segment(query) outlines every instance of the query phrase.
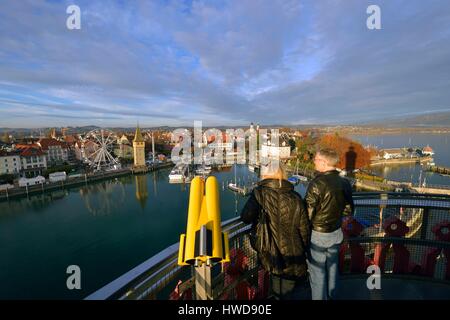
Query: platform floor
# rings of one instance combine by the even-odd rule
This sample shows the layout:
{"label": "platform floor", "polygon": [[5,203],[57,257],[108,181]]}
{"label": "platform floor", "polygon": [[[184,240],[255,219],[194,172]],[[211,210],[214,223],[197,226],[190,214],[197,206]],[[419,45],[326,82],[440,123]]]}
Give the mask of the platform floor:
{"label": "platform floor", "polygon": [[339,290],[339,299],[352,300],[443,300],[441,299],[450,300],[450,283],[439,282],[412,278],[411,279],[400,277],[389,277],[381,278],[381,290],[369,290],[366,285],[367,277],[346,277],[341,280],[341,284]]}

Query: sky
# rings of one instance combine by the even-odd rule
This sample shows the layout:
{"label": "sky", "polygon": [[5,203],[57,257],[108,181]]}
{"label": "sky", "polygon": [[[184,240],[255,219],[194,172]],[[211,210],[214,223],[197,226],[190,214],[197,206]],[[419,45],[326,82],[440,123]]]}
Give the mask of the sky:
{"label": "sky", "polygon": [[[195,120],[202,121],[204,126],[225,125],[246,125],[250,123],[298,125],[305,124],[352,124],[439,111],[450,111],[450,0],[320,0],[150,1],[66,1],[2,0],[0,12],[0,127],[25,128],[95,125],[105,127],[152,126],[192,126]],[[366,22],[370,15],[366,12],[368,5],[378,5],[381,13],[381,30],[368,30]],[[65,10],[73,3],[80,8],[81,29],[69,30],[65,24],[70,15]]]}

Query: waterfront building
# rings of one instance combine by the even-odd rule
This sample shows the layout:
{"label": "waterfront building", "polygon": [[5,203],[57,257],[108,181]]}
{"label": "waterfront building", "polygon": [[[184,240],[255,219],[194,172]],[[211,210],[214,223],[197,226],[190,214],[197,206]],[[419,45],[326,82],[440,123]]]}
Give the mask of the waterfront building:
{"label": "waterfront building", "polygon": [[38,145],[32,144],[27,145],[16,145],[16,149],[20,152],[21,164],[22,170],[21,175],[24,177],[35,177],[39,175],[42,175],[43,171],[47,169],[47,158],[45,153],[40,149]]}
{"label": "waterfront building", "polygon": [[58,172],[50,173],[49,176],[49,181],[52,182],[58,182],[67,180],[67,176],[66,172],[62,171],[63,172]]}
{"label": "waterfront building", "polygon": [[432,148],[428,145],[422,149],[422,154],[432,156],[434,155],[434,152]]}
{"label": "waterfront building", "polygon": [[31,178],[25,178],[23,177],[18,180],[19,187],[25,187],[34,185],[43,184],[45,183],[45,178],[42,176],[38,175],[38,176]]}
{"label": "waterfront building", "polygon": [[382,157],[387,160],[390,159],[402,158],[403,157],[405,152],[403,149],[399,148],[394,148],[390,149],[385,149],[381,150],[382,153]]}
{"label": "waterfront building", "polygon": [[145,141],[141,133],[139,126],[137,126],[134,139],[133,141],[134,161],[133,168],[133,172],[143,172],[147,171],[147,167],[145,161]]}
{"label": "waterfront building", "polygon": [[2,151],[0,149],[0,175],[6,174],[10,174],[17,175],[19,174],[22,168],[21,162],[19,153],[10,152]]}
{"label": "waterfront building", "polygon": [[290,145],[289,145],[284,141],[282,142],[280,146],[278,146],[272,145],[270,141],[269,141],[261,146],[260,156],[264,158],[271,158],[288,159],[290,156],[291,150]]}

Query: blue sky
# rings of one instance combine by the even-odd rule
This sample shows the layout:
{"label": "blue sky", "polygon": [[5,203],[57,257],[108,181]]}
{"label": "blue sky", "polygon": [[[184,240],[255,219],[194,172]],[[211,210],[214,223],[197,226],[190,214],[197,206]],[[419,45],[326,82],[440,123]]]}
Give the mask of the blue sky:
{"label": "blue sky", "polygon": [[[243,125],[253,122],[265,124],[355,123],[441,110],[450,111],[450,2],[446,0],[316,0],[280,1],[274,0],[204,1],[61,1],[5,0],[0,11],[0,127],[35,127],[93,125],[106,126],[134,126],[138,120],[142,126],[179,126],[192,125],[194,120],[202,120],[204,125]],[[372,3],[381,7],[382,30],[368,30],[366,26],[366,9]],[[72,3],[81,8],[81,30],[67,30],[66,25],[66,9]]]}

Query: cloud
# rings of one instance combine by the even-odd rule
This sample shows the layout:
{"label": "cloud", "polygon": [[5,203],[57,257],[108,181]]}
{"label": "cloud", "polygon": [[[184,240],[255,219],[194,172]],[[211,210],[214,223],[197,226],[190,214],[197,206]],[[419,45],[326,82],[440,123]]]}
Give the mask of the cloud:
{"label": "cloud", "polygon": [[[79,1],[82,15],[82,29],[71,31],[66,28],[66,8],[70,2],[13,1],[9,0],[0,14],[0,125],[23,127],[58,125],[65,116],[72,125],[92,124],[91,119],[104,119],[103,125],[132,125],[140,118],[143,125],[192,125],[192,120],[203,120],[211,125],[259,123],[346,123],[430,110],[448,110],[450,79],[450,4],[446,1],[377,1],[382,13],[382,30],[371,31],[366,28],[366,8],[372,1],[361,0],[295,1],[144,1],[128,2],[106,1],[97,2]],[[38,112],[38,116],[30,118],[25,111]]]}

